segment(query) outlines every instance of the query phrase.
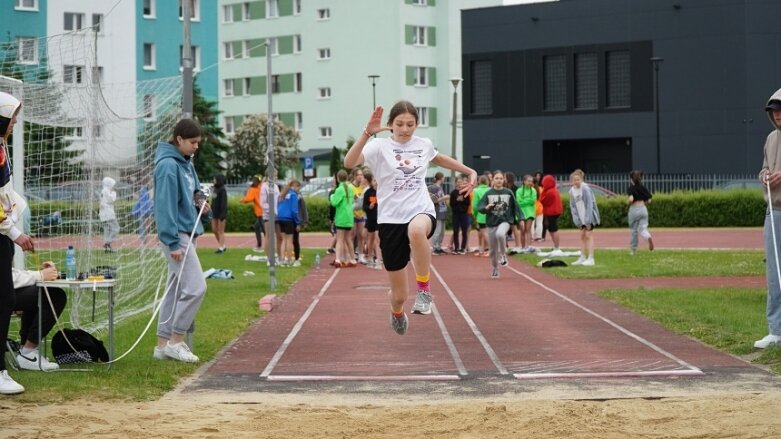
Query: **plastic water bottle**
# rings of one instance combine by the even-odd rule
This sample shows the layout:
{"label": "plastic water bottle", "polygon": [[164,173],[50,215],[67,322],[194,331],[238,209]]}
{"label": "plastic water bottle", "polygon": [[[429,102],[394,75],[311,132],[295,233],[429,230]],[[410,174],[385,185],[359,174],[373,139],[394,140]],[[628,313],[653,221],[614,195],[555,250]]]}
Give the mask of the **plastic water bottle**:
{"label": "plastic water bottle", "polygon": [[318,270],[320,269],[321,261],[320,255],[321,254],[317,253],[315,259],[315,269]]}
{"label": "plastic water bottle", "polygon": [[66,271],[66,280],[76,280],[77,276],[75,253],[73,245],[69,245],[67,250],[65,259]]}

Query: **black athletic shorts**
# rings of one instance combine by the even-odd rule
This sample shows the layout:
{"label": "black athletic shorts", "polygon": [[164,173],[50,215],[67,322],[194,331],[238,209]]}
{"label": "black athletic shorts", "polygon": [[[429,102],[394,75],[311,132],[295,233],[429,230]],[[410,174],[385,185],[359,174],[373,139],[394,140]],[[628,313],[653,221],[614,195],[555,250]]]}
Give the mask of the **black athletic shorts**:
{"label": "black athletic shorts", "polygon": [[544,218],[545,223],[547,226],[547,230],[550,232],[556,232],[559,230],[558,225],[558,220],[560,216],[561,215],[549,215],[551,216],[545,215]]}
{"label": "black athletic shorts", "polygon": [[[408,234],[408,227],[409,223],[399,224],[386,224],[378,224],[381,251],[385,268],[388,271],[397,271],[405,268],[410,260],[411,249]],[[432,237],[436,226],[436,221],[433,215],[424,214],[430,218],[432,226],[427,238]]]}
{"label": "black athletic shorts", "polygon": [[281,233],[290,235],[294,234],[296,230],[296,226],[294,221],[280,221],[277,223]]}
{"label": "black athletic shorts", "polygon": [[371,233],[371,232],[375,232],[378,230],[378,226],[377,221],[378,220],[374,219],[367,218],[365,225],[366,230]]}

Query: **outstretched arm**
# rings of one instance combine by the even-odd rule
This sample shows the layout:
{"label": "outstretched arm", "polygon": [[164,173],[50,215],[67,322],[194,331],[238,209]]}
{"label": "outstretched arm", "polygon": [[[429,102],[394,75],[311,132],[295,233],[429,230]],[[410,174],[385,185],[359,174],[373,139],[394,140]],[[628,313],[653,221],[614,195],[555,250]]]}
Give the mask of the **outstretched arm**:
{"label": "outstretched arm", "polygon": [[468,195],[477,184],[477,172],[471,168],[465,165],[449,156],[439,153],[430,161],[435,165],[459,172],[469,176],[469,182],[460,192],[464,195]]}
{"label": "outstretched arm", "polygon": [[351,146],[344,159],[344,166],[348,169],[354,168],[365,161],[362,154],[363,148],[371,137],[376,134],[383,131],[390,131],[389,127],[381,125],[381,121],[383,110],[382,106],[377,106],[373,111],[369,120],[366,126],[354,144]]}

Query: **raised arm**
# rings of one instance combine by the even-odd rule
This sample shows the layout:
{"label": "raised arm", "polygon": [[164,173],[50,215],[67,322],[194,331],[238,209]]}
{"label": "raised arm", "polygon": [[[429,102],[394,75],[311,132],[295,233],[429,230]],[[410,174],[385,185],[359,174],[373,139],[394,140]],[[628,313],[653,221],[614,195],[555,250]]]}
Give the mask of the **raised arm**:
{"label": "raised arm", "polygon": [[364,161],[363,154],[363,148],[372,136],[380,132],[390,130],[388,126],[383,127],[381,121],[383,110],[382,106],[377,106],[373,111],[367,124],[363,131],[359,136],[355,143],[351,146],[344,159],[344,165],[347,169],[351,169],[363,163]]}
{"label": "raised arm", "polygon": [[460,191],[464,195],[468,195],[477,185],[477,172],[471,168],[454,159],[451,157],[441,153],[439,153],[432,159],[432,163],[438,166],[468,175],[469,179],[469,183]]}

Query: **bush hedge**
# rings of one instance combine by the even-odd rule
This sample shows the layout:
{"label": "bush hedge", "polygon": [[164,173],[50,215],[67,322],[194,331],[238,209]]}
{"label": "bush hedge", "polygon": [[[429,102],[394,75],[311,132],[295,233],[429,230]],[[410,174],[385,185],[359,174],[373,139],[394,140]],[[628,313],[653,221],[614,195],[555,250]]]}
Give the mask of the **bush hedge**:
{"label": "bush hedge", "polygon": [[[762,192],[754,190],[675,192],[667,194],[656,194],[648,207],[651,227],[741,227],[762,226],[765,217],[766,207]],[[87,203],[61,202],[29,202],[33,225],[43,215],[56,210],[60,211],[64,226],[78,222],[73,220],[82,217]],[[610,228],[620,228],[627,227],[627,214],[628,208],[624,195],[612,198],[597,198],[602,222],[601,227]],[[239,197],[229,197],[226,232],[252,232],[255,219],[251,204],[241,204]],[[321,197],[305,198],[309,217],[309,225],[306,231],[328,231],[328,201]],[[137,225],[130,213],[133,204],[118,202],[115,206],[120,222],[122,233],[135,233]],[[562,195],[564,210],[559,222],[561,228],[572,228],[568,194]],[[98,225],[96,204],[92,210],[95,214],[94,225]],[[450,214],[446,225],[450,229]]]}

